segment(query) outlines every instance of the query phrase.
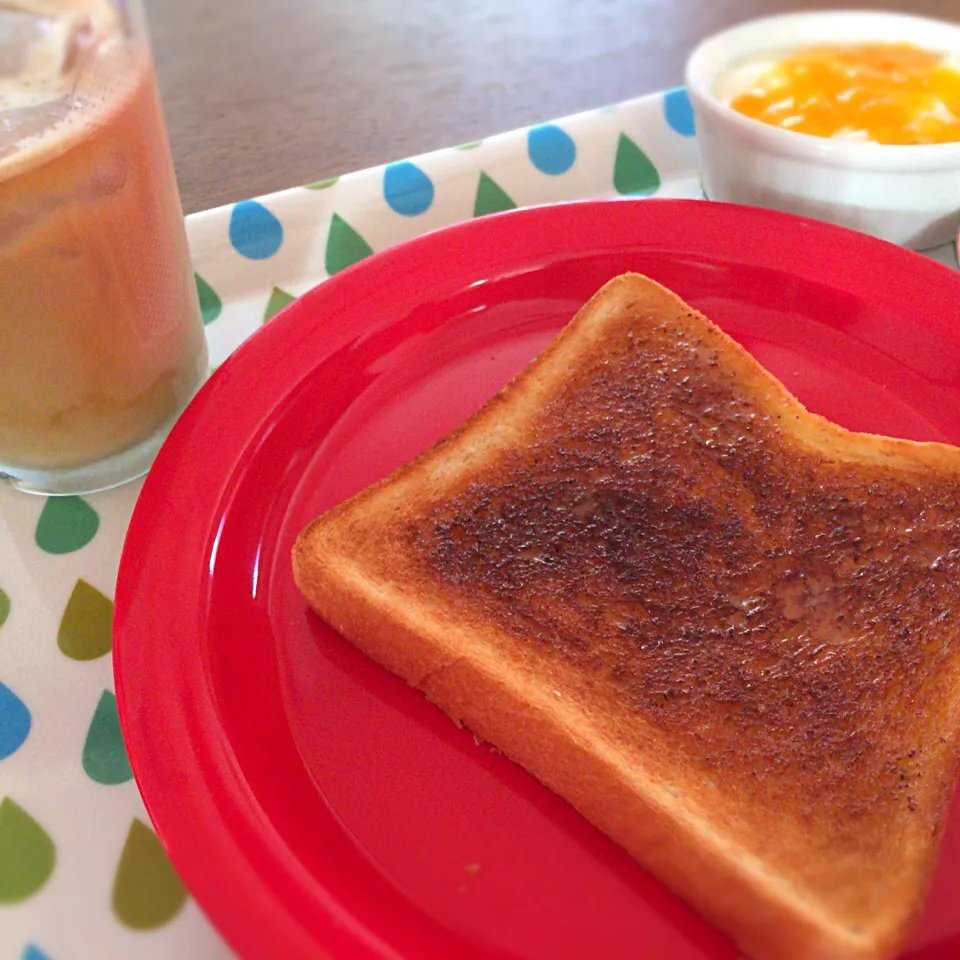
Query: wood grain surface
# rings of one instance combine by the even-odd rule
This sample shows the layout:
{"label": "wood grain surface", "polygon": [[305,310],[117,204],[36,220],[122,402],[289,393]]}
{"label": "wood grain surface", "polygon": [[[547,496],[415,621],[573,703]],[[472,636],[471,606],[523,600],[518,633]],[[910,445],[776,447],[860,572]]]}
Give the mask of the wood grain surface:
{"label": "wood grain surface", "polygon": [[689,49],[706,35],[745,18],[805,8],[850,7],[897,9],[960,21],[960,0],[847,0],[841,3],[788,0],[145,0],[184,209],[190,212],[473,139],[679,84]]}

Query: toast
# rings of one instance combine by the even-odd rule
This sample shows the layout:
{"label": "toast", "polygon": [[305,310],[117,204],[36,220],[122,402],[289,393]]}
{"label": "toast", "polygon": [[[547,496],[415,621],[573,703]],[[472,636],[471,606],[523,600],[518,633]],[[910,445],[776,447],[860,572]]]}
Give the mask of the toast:
{"label": "toast", "polygon": [[311,607],[335,629],[554,790],[758,960],[882,960],[896,956],[924,904],[954,787],[960,732],[960,448],[850,432],[807,410],[742,347],[672,293],[641,275],[627,273],[604,286],[540,356],[457,430],[396,472],[321,516],[302,532],[293,550],[294,579]]}

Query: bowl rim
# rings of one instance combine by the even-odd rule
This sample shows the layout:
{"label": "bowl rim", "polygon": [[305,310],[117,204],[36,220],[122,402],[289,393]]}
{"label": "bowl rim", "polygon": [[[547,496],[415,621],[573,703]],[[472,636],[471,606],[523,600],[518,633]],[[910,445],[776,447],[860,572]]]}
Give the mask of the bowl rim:
{"label": "bowl rim", "polygon": [[[755,53],[770,47],[762,40],[770,29],[793,23],[822,21],[826,29],[831,21],[852,20],[897,22],[906,27],[946,30],[957,35],[957,55],[960,59],[960,24],[944,20],[897,11],[846,9],[822,9],[781,14],[745,20],[704,38],[691,52],[685,65],[685,83],[695,110],[712,113],[715,118],[732,127],[747,138],[765,142],[766,147],[777,154],[819,161],[838,166],[854,166],[866,169],[934,169],[960,167],[960,141],[934,144],[879,144],[875,142],[842,141],[807,134],[771,125],[736,111],[717,96],[711,89],[718,70],[709,71],[704,60],[723,59],[722,50],[733,40],[756,35]],[[816,41],[798,41],[797,46]],[[830,42],[827,31],[824,40]]]}

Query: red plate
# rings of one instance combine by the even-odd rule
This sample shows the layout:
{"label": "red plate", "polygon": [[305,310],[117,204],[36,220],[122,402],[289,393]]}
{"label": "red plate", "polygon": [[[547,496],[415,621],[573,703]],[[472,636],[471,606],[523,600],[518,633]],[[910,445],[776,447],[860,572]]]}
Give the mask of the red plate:
{"label": "red plate", "polygon": [[[573,204],[519,211],[462,224],[381,253],[317,287],[241,346],[213,377],[179,422],[146,481],[127,537],[116,595],[115,669],[122,724],[136,778],[159,834],[198,901],[243,957],[291,960],[328,955],[342,960],[562,960],[655,958],[733,960],[736,949],[549,791],[454,725],[415,691],[369,661],[308,613],[291,580],[289,550],[296,532],[319,512],[378,478],[455,426],[529,360],[604,281],[625,270],[641,270],[669,286],[740,340],[812,408],[851,428],[960,444],[960,276],[919,256],[843,229],[757,209],[684,201],[619,201]],[[949,835],[930,906],[908,956],[921,960],[960,956],[960,822]]]}

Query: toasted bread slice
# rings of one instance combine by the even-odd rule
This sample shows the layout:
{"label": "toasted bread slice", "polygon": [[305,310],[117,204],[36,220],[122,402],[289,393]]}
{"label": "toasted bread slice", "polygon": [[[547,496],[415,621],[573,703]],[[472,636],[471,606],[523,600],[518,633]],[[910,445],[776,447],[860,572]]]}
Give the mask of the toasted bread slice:
{"label": "toasted bread slice", "polygon": [[895,957],[924,902],[951,798],[960,741],[960,449],[849,432],[806,410],[736,342],[670,292],[643,276],[627,274],[605,285],[540,357],[460,428],[395,473],[320,517],[301,534],[293,553],[295,579],[310,605],[336,630],[551,787],[759,960],[880,960]]}

